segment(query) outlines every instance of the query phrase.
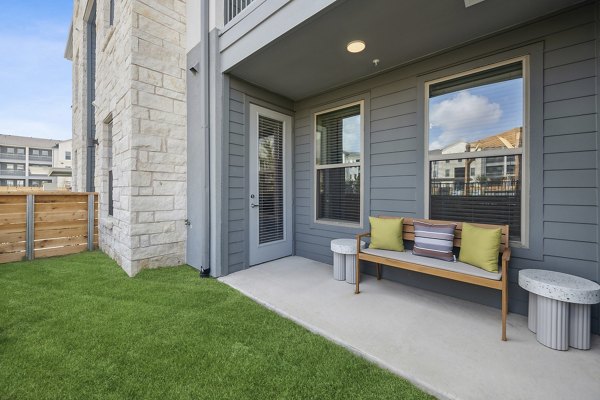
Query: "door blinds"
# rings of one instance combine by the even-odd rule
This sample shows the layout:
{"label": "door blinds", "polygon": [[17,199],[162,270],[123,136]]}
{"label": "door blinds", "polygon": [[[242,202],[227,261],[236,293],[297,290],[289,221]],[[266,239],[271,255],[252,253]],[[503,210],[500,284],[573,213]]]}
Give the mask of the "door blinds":
{"label": "door blinds", "polygon": [[284,239],[284,193],[283,170],[284,166],[283,153],[284,148],[283,137],[283,122],[259,115],[258,122],[258,148],[259,210],[259,245]]}

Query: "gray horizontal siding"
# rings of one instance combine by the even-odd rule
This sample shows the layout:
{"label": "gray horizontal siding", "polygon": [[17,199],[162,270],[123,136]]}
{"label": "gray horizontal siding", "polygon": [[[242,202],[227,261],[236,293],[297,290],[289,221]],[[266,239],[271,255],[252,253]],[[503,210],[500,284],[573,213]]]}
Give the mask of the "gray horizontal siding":
{"label": "gray horizontal siding", "polygon": [[[543,165],[544,175],[543,268],[569,273],[598,281],[600,272],[598,261],[598,238],[597,137],[597,87],[595,83],[597,66],[595,23],[594,16],[596,12],[594,7],[590,7],[590,11],[578,25],[545,38],[544,71],[544,156]],[[600,329],[598,307],[594,311],[594,329],[597,333]],[[528,266],[526,261],[517,261],[516,265]]]}
{"label": "gray horizontal siding", "polygon": [[247,151],[245,128],[245,106],[244,93],[230,87],[229,94],[229,130],[228,134],[229,142],[228,194],[228,245],[227,252],[228,272],[231,273],[245,268],[247,264],[247,228],[245,212],[246,198],[245,194],[247,178]]}
{"label": "gray horizontal siding", "polygon": [[227,273],[232,273],[249,267],[249,227],[248,212],[249,178],[248,172],[249,164],[249,147],[248,110],[251,102],[281,112],[293,108],[290,101],[230,76],[229,81],[230,85],[226,101],[227,109],[225,139],[228,151],[225,157],[227,175],[224,184],[225,198],[227,202],[227,223],[225,235],[226,239],[223,250],[226,255]]}
{"label": "gray horizontal siding", "polygon": [[[363,171],[370,177],[370,186],[364,194],[370,198],[370,214],[418,216],[422,209],[418,194],[424,191],[423,182],[418,179],[423,167],[418,160],[424,150],[419,144],[422,133],[419,128],[418,76],[487,54],[495,48],[501,51],[527,43],[543,43],[543,132],[531,132],[544,143],[540,159],[531,161],[539,163],[543,174],[543,200],[537,204],[529,204],[532,209],[541,210],[542,220],[534,222],[542,227],[541,257],[513,257],[509,276],[511,311],[526,313],[527,295],[517,284],[518,270],[524,268],[541,268],[571,273],[598,281],[600,274],[598,259],[598,188],[597,69],[596,6],[591,4],[465,47],[314,98],[297,103],[295,139],[296,230],[295,243],[297,255],[331,263],[330,239],[349,236],[348,231],[331,226],[317,226],[311,221],[314,217],[311,177],[313,173],[311,118],[311,107],[368,91],[370,98],[370,122],[365,139],[370,147],[369,162]],[[498,296],[483,294],[480,290],[409,273],[389,271],[388,275],[408,283],[497,306],[499,302]],[[594,307],[594,331],[600,332],[599,309]]]}

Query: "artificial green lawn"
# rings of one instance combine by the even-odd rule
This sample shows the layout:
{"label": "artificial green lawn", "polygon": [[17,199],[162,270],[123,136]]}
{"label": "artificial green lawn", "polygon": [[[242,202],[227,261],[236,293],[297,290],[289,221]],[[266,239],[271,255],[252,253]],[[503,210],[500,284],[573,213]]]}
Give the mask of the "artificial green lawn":
{"label": "artificial green lawn", "polygon": [[135,279],[128,278],[116,264],[99,251],[63,257],[0,265],[0,399],[200,399],[264,399],[279,398],[310,399],[347,399],[358,398],[381,399],[423,399],[429,397],[406,381],[391,374],[264,308],[225,285],[213,279],[200,279],[190,266],[143,271]]}

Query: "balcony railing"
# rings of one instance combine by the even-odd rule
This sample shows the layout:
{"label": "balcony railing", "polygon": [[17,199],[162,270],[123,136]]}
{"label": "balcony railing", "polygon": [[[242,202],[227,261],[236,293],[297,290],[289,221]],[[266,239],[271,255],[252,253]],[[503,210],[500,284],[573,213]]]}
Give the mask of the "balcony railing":
{"label": "balcony railing", "polygon": [[430,188],[430,194],[442,196],[516,196],[520,194],[520,183],[519,179],[511,178],[507,178],[491,179],[487,181],[479,182],[473,182],[465,181],[465,179],[456,178],[454,179],[436,179],[431,181]]}
{"label": "balcony railing", "polygon": [[29,158],[30,161],[41,162],[50,162],[51,164],[52,160],[53,160],[51,155],[49,156],[34,155],[30,155]]}
{"label": "balcony railing", "polygon": [[0,159],[20,160],[25,160],[26,158],[25,154],[17,154],[0,152]]}
{"label": "balcony railing", "polygon": [[510,224],[510,235],[513,240],[520,240],[521,230],[521,183],[519,179],[513,178],[504,179],[492,179],[482,182],[467,182],[463,179],[432,180],[430,184],[430,215],[432,219],[451,221],[461,221],[492,224]]}
{"label": "balcony railing", "polygon": [[23,170],[15,170],[1,169],[0,171],[0,175],[9,176],[25,176],[25,171]]}
{"label": "balcony railing", "polygon": [[226,24],[236,17],[240,13],[250,4],[255,0],[225,0],[225,17],[224,19]]}

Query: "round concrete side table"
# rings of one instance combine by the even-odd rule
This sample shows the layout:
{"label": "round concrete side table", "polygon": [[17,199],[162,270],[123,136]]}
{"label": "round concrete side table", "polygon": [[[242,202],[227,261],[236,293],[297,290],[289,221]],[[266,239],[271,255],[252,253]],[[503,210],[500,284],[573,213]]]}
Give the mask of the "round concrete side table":
{"label": "round concrete side table", "polygon": [[[333,271],[334,279],[339,280],[345,280],[349,283],[355,283],[356,255],[356,239],[336,239],[331,241],[331,249],[334,254],[333,267]],[[361,241],[361,249],[365,247],[365,242]]]}
{"label": "round concrete side table", "polygon": [[533,269],[527,269],[519,271],[519,285],[529,292],[529,307],[528,326],[531,331],[535,333],[538,341],[548,347],[558,350],[568,350],[568,346],[585,350],[590,349],[591,336],[591,305],[600,302],[600,284],[580,277],[558,272]]}

